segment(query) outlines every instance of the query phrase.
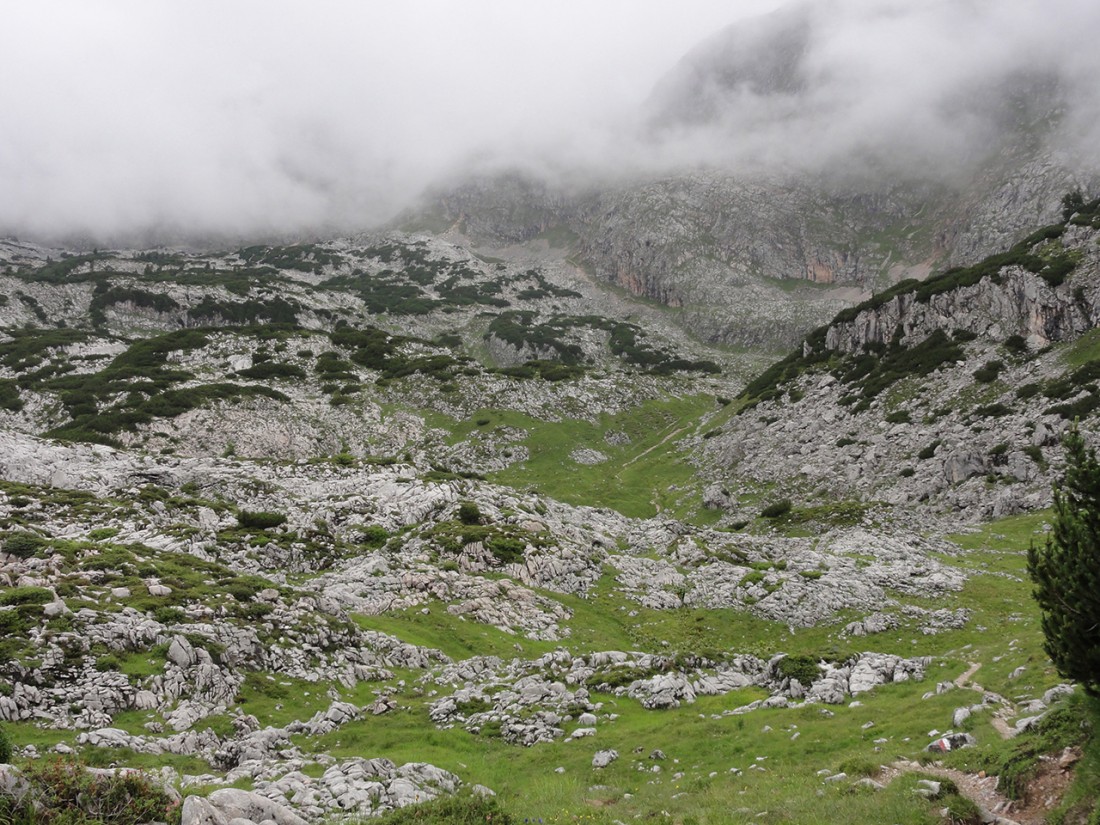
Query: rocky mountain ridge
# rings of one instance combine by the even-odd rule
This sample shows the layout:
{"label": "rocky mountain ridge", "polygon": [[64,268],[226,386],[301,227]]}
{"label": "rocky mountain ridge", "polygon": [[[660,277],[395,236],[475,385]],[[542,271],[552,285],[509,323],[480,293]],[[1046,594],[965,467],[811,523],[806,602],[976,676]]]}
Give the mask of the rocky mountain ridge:
{"label": "rocky mountain ridge", "polygon": [[1058,465],[1060,436],[1074,420],[1085,433],[1095,432],[1094,331],[1099,315],[1096,201],[1058,223],[1037,231],[1008,251],[968,268],[950,270],[929,280],[903,282],[846,311],[808,336],[801,348],[750,383],[744,396],[750,403],[702,448],[713,468],[735,468],[739,484],[783,481],[807,497],[846,495],[962,511],[971,517],[992,518],[1045,506]]}
{"label": "rocky mountain ridge", "polygon": [[1057,216],[1063,195],[1083,183],[1053,154],[1043,154],[1005,171],[1006,178],[989,172],[968,191],[915,182],[884,191],[823,181],[764,179],[714,170],[694,172],[577,194],[511,176],[462,186],[443,194],[428,209],[436,226],[447,226],[489,248],[552,236],[570,245],[574,259],[600,279],[676,309],[682,324],[707,340],[773,349],[787,345],[865,294],[909,277],[923,277],[941,265],[974,263]]}

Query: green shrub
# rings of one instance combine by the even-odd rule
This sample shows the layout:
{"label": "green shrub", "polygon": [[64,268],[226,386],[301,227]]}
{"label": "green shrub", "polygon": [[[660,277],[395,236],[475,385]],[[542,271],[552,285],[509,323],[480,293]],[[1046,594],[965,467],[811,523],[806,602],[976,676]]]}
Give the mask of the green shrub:
{"label": "green shrub", "polygon": [[1085,202],[1084,195],[1079,187],[1066,193],[1061,200],[1062,212],[1062,219],[1068,221],[1071,217],[1085,206]]}
{"label": "green shrub", "polygon": [[257,621],[264,618],[274,611],[273,605],[262,602],[251,602],[247,604],[239,605],[234,611],[235,615],[253,621]]}
{"label": "green shrub", "polygon": [[29,605],[41,605],[53,601],[53,592],[45,588],[32,586],[21,586],[5,590],[0,595],[0,605],[10,606]]}
{"label": "green shrub", "polygon": [[976,804],[968,798],[957,793],[949,795],[942,799],[945,813],[944,821],[950,825],[979,825],[984,821],[980,810]]}
{"label": "green shrub", "polygon": [[481,523],[482,519],[482,514],[477,504],[470,501],[464,501],[459,504],[457,516],[460,522],[467,525],[476,525]]}
{"label": "green shrub", "polygon": [[481,736],[489,738],[498,737],[502,735],[503,723],[499,720],[487,720],[481,724],[477,732]]}
{"label": "green shrub", "polygon": [[1000,402],[996,402],[992,404],[980,406],[974,409],[974,415],[978,417],[1001,417],[1011,413],[1012,408]]}
{"label": "green shrub", "polygon": [[1045,468],[1046,462],[1043,456],[1041,448],[1039,446],[1029,445],[1023,448],[1022,452],[1030,458],[1033,462],[1041,467]]}
{"label": "green shrub", "polygon": [[1043,394],[1048,398],[1062,400],[1070,399],[1084,390],[1096,391],[1096,383],[1100,378],[1100,360],[1094,360],[1086,363],[1074,370],[1055,379],[1048,381],[1043,389]]}
{"label": "green shrub", "polygon": [[463,701],[456,702],[456,706],[457,710],[467,715],[485,712],[493,708],[492,702],[485,698],[481,697],[473,697]]}
{"label": "green shrub", "polygon": [[19,392],[18,387],[15,381],[8,379],[0,380],[0,408],[6,409],[15,412],[20,411],[24,405]]}
{"label": "green shrub", "polygon": [[155,620],[163,624],[172,624],[181,622],[186,618],[186,614],[182,608],[170,606],[162,605],[157,607],[153,611],[153,616]]}
{"label": "green shrub", "polygon": [[[38,617],[30,614],[30,610],[35,608],[35,606],[9,610],[0,610],[0,644],[7,642],[15,643],[20,639],[24,639],[31,628],[37,624]],[[3,653],[10,656],[11,650],[4,650]]]}
{"label": "green shrub", "polygon": [[100,672],[115,671],[120,671],[122,666],[120,661],[114,654],[106,654],[97,658],[95,664],[96,670]]}
{"label": "green shrub", "polygon": [[271,699],[278,700],[284,700],[291,697],[291,692],[288,687],[262,673],[255,671],[247,671],[240,692],[236,698],[239,703],[247,702],[246,692]]}
{"label": "green shrub", "polygon": [[265,361],[241,370],[236,373],[243,377],[255,380],[284,379],[305,379],[305,372],[295,365],[270,361]]}
{"label": "green shrub", "polygon": [[264,589],[262,584],[245,579],[238,578],[221,585],[222,592],[232,596],[237,602],[247,602],[253,599],[260,590]]}
{"label": "green shrub", "polygon": [[652,673],[642,668],[631,666],[616,666],[602,672],[596,672],[587,678],[585,684],[590,687],[603,687],[610,690],[621,687],[625,687],[636,681],[648,678]]}
{"label": "green shrub", "polygon": [[265,301],[250,299],[238,302],[230,301],[220,301],[208,296],[187,311],[187,315],[192,321],[214,325],[226,324],[233,325],[249,325],[262,323],[285,324],[292,325],[297,323],[297,312],[302,308],[295,300],[288,301],[278,297]]}
{"label": "green shrub", "polygon": [[997,360],[991,360],[982,367],[973,372],[973,376],[976,381],[980,383],[990,383],[996,380],[1004,366],[1002,361]]}
{"label": "green shrub", "polygon": [[34,556],[47,546],[48,542],[38,534],[26,531],[20,531],[9,535],[4,541],[2,546],[3,552],[25,559]]}
{"label": "green shrub", "polygon": [[1092,393],[1073,402],[1051,406],[1044,412],[1048,414],[1058,414],[1064,419],[1072,421],[1085,418],[1100,407],[1100,394]]}
{"label": "green shrub", "polygon": [[792,508],[792,503],[790,499],[782,499],[768,505],[761,510],[760,517],[770,519],[776,519],[789,513]]}
{"label": "green shrub", "polygon": [[[20,811],[15,805],[18,816],[14,821],[24,823],[56,823],[60,825],[138,825],[153,821],[180,823],[180,810],[165,789],[138,770],[102,775],[90,773],[83,763],[55,757],[28,762],[22,773],[32,788]],[[35,799],[35,808],[28,800]]]}
{"label": "green shrub", "polygon": [[265,530],[280,526],[286,522],[286,516],[279,513],[260,511],[241,511],[238,515],[238,523],[241,528]]}
{"label": "green shrub", "polygon": [[359,544],[369,548],[376,549],[385,544],[389,537],[388,531],[380,525],[367,525],[362,529],[358,539]]}
{"label": "green shrub", "polygon": [[486,542],[486,546],[495,557],[505,564],[522,561],[526,547],[526,542],[519,538],[508,536],[492,536]]}
{"label": "green shrub", "polygon": [[516,819],[502,809],[494,797],[469,796],[447,796],[427,802],[398,809],[372,821],[378,825],[484,825],[489,822],[495,825],[515,825]]}
{"label": "green shrub", "polygon": [[0,726],[0,763],[7,764],[11,763],[13,752],[13,746],[9,736],[4,728]]}
{"label": "green shrub", "polygon": [[873,777],[878,775],[881,770],[881,764],[866,758],[858,757],[853,757],[841,763],[838,769],[850,776]]}
{"label": "green shrub", "polygon": [[918,459],[925,460],[932,458],[940,445],[942,443],[940,439],[936,439],[928,445],[920,450],[917,454]]}
{"label": "green shrub", "polygon": [[820,674],[820,669],[815,659],[806,655],[789,655],[780,660],[777,666],[778,673],[783,678],[796,679],[802,686],[809,687]]}

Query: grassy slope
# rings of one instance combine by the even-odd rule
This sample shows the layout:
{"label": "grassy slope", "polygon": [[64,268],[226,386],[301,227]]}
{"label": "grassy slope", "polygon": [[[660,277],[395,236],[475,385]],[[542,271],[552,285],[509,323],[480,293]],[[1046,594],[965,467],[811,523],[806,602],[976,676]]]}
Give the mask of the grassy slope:
{"label": "grassy slope", "polygon": [[[955,679],[972,663],[982,664],[973,680],[1007,696],[1036,696],[1058,681],[1041,650],[1041,632],[1024,573],[1023,547],[1040,532],[1047,513],[1002,520],[975,533],[957,537],[965,552],[947,561],[975,572],[962,595],[949,606],[969,606],[974,616],[967,628],[926,637],[907,627],[871,638],[840,640],[837,626],[796,631],[729,611],[643,611],[629,619],[609,592],[587,600],[564,600],[578,612],[571,625],[575,635],[564,644],[574,652],[605,648],[680,649],[704,648],[765,653],[779,651],[842,656],[862,648],[937,657],[925,681],[886,686],[862,697],[860,707],[821,707],[759,711],[739,717],[718,715],[762,696],[751,689],[666,711],[646,711],[631,699],[594,695],[619,719],[600,723],[596,737],[523,749],[455,729],[437,730],[426,721],[427,698],[415,694],[410,684],[396,694],[402,709],[388,716],[353,723],[308,746],[337,756],[383,755],[398,761],[427,760],[494,788],[512,815],[554,822],[644,818],[665,810],[674,822],[937,822],[937,806],[914,799],[911,775],[876,793],[851,791],[848,783],[824,784],[816,771],[847,769],[850,774],[901,758],[919,758],[932,730],[947,730],[954,708],[981,700],[976,692],[957,690],[922,699],[940,681]],[[416,612],[364,620],[369,625],[421,643],[437,642],[453,654],[508,653],[514,639],[473,627],[434,609],[429,617]],[[983,746],[974,754],[988,761],[1004,749],[986,714],[978,714],[969,726]],[[614,747],[621,758],[605,771],[590,767],[594,751]],[[656,775],[647,756],[655,748],[669,756]],[[538,655],[545,645],[523,641],[523,657]],[[1008,674],[1022,664],[1025,676],[1010,682]],[[362,685],[353,698],[365,702],[371,694]]]}
{"label": "grassy slope", "polygon": [[[849,783],[824,784],[816,771],[845,769],[852,773],[921,754],[931,730],[947,730],[954,708],[981,700],[978,694],[960,690],[922,699],[939,682],[956,678],[974,662],[981,665],[973,681],[1008,697],[1037,696],[1059,681],[1042,651],[1041,629],[1026,577],[1023,550],[1043,532],[1049,512],[1003,519],[976,532],[954,537],[962,551],[941,560],[973,573],[962,594],[928,606],[967,607],[973,616],[966,628],[924,636],[912,622],[876,637],[841,638],[843,623],[799,630],[731,610],[648,611],[620,596],[606,577],[588,598],[546,593],[574,611],[564,645],[574,653],[609,649],[770,655],[781,652],[839,660],[864,650],[936,657],[925,682],[885,686],[861,698],[860,707],[810,707],[722,717],[721,713],[763,697],[757,689],[708,698],[672,711],[647,711],[631,699],[595,695],[618,719],[599,722],[597,737],[524,749],[455,729],[439,730],[430,722],[416,673],[402,673],[387,687],[401,708],[390,714],[356,721],[318,740],[298,739],[304,750],[336,756],[385,756],[398,762],[426,760],[495,789],[513,815],[562,822],[583,818],[631,820],[667,810],[672,822],[935,822],[937,806],[913,798],[910,776],[877,793],[853,792]],[[482,429],[506,426],[526,429],[530,460],[494,478],[575,502],[611,506],[633,515],[652,515],[657,505],[698,517],[698,489],[675,441],[718,424],[732,413],[708,395],[645,403],[632,411],[596,421],[550,423],[491,409],[462,422],[446,422],[456,442]],[[557,647],[556,643],[531,641],[451,615],[434,603],[426,614],[419,609],[356,619],[361,625],[462,658],[476,655],[533,658]],[[242,708],[265,724],[282,725],[328,707],[328,687],[255,673],[242,690]],[[970,727],[982,744],[962,767],[991,766],[1006,753],[986,714],[976,714]],[[107,751],[87,754],[95,762],[115,761],[148,767],[167,764],[187,772],[204,772],[195,759]],[[45,748],[72,738],[71,732],[45,730],[23,723],[7,727],[16,742]],[[121,669],[138,677],[160,670],[157,658],[135,653],[121,658]],[[383,685],[364,683],[351,690],[332,685],[346,700],[368,705]],[[593,466],[575,464],[568,455],[580,445],[600,450],[609,460]],[[131,711],[115,720],[118,726],[136,733],[158,715]],[[622,757],[604,772],[590,768],[594,751],[614,747]],[[1100,755],[1089,752],[1082,766],[1083,782],[1097,773]],[[670,756],[657,774],[646,756],[656,748]],[[626,432],[630,442],[617,447],[607,443],[606,432]],[[201,722],[198,727],[227,725],[227,716]],[[1008,675],[1022,665],[1025,675],[1012,681]],[[1077,789],[1075,799],[1088,799],[1088,792]]]}
{"label": "grassy slope", "polygon": [[[758,689],[704,699],[672,711],[647,711],[631,699],[595,695],[619,719],[599,722],[597,737],[524,749],[455,729],[437,730],[429,720],[416,673],[401,673],[388,688],[401,708],[393,713],[354,722],[318,740],[299,739],[304,750],[336,756],[383,756],[399,761],[428,761],[496,789],[505,808],[517,816],[565,822],[580,814],[629,820],[668,810],[674,823],[887,821],[907,823],[936,822],[935,805],[914,799],[909,777],[876,794],[851,791],[848,783],[824,784],[816,771],[866,768],[920,755],[932,729],[947,730],[954,708],[981,700],[977,693],[957,690],[922,700],[937,682],[955,679],[973,662],[981,665],[973,680],[1007,697],[1036,696],[1058,681],[1041,649],[1041,631],[1025,572],[1023,549],[1043,531],[1049,512],[1003,519],[979,531],[955,537],[962,551],[943,560],[973,573],[963,592],[941,606],[970,608],[973,618],[964,629],[923,636],[913,623],[874,637],[847,639],[838,634],[843,624],[796,630],[731,610],[646,611],[615,593],[606,577],[588,599],[547,593],[574,611],[564,645],[574,653],[613,649],[669,652],[746,653],[768,656],[780,651],[837,659],[865,650],[936,657],[925,682],[885,686],[861,697],[862,707],[820,707],[759,711],[738,717],[719,714],[762,697]],[[361,625],[462,658],[481,654],[534,658],[558,645],[522,639],[449,614],[436,604],[426,614],[416,610],[357,619]],[[242,689],[243,709],[265,724],[282,725],[328,706],[327,686],[254,674]],[[533,465],[547,467],[544,484],[564,484],[551,471],[575,444],[561,426],[528,421]],[[593,469],[585,484],[598,485],[598,472],[671,458],[671,443],[658,434],[638,437],[617,451],[603,444],[610,461]],[[667,403],[626,417],[578,427],[580,441],[596,444],[608,429],[644,428],[643,416],[660,422],[671,409]],[[973,754],[974,765],[993,765],[1005,751],[985,714],[977,714],[970,727],[983,745]],[[167,764],[188,772],[201,772],[194,760],[171,756],[152,757],[114,751],[88,754],[95,761],[109,760],[144,766]],[[25,723],[7,727],[15,742],[46,747],[72,738],[71,732],[43,730]],[[665,424],[665,433],[696,425],[715,406],[706,398],[681,400],[673,410],[687,416]],[[140,675],[158,671],[157,658],[135,653],[120,661],[124,672]],[[368,705],[383,685],[364,683],[351,690],[333,686],[348,700]],[[603,772],[589,766],[595,750],[618,749],[621,759]],[[116,724],[135,733],[156,714],[124,713]],[[653,478],[642,476],[641,489],[623,488],[621,494],[643,502]],[[670,757],[655,775],[647,754],[661,748]],[[1094,753],[1086,759],[1081,773],[1095,772],[1100,761]],[[496,423],[518,423],[509,416],[490,412]],[[1024,676],[1012,681],[1008,674],[1024,665]],[[198,725],[225,725],[220,716]]]}
{"label": "grassy slope", "polygon": [[[597,736],[522,749],[460,731],[425,729],[418,700],[402,697],[410,709],[367,722],[350,725],[321,739],[315,747],[338,757],[381,753],[397,761],[426,760],[493,787],[514,816],[571,822],[575,813],[601,809],[623,821],[668,810],[676,821],[722,822],[754,820],[756,811],[771,811],[761,822],[802,822],[877,821],[870,812],[884,807],[893,822],[916,823],[937,821],[901,787],[873,798],[825,785],[814,773],[820,768],[839,769],[850,759],[869,753],[877,737],[892,740],[879,758],[911,755],[925,740],[922,718],[909,712],[927,686],[914,684],[887,687],[862,708],[835,708],[835,717],[825,717],[817,706],[791,711],[761,711],[745,716],[713,716],[760,697],[760,691],[744,691],[664,712],[645,711],[631,701],[595,695],[620,718],[599,724]],[[603,771],[590,768],[594,751],[615,747],[621,759]],[[945,696],[926,702],[928,711],[949,715],[952,703]],[[647,758],[653,749],[662,749],[669,759],[656,764]],[[660,773],[651,773],[654,764],[660,765]]]}
{"label": "grassy slope", "polygon": [[[731,610],[647,611],[615,594],[606,579],[588,599],[546,593],[574,611],[565,645],[574,653],[612,649],[672,652],[790,653],[840,659],[863,650],[936,657],[925,681],[886,686],[860,698],[860,707],[809,707],[722,717],[722,712],[763,697],[754,689],[702,700],[672,711],[647,711],[631,699],[594,695],[618,719],[600,722],[596,737],[521,749],[459,729],[437,730],[427,717],[428,698],[417,689],[416,673],[402,673],[387,687],[401,707],[391,714],[356,721],[318,740],[297,739],[304,750],[340,756],[385,756],[398,762],[427,761],[494,788],[515,817],[555,822],[660,819],[679,823],[772,822],[939,822],[938,805],[918,800],[911,791],[916,777],[904,777],[880,793],[853,791],[848,783],[824,784],[817,770],[858,770],[920,755],[932,729],[947,730],[954,708],[980,701],[980,694],[958,690],[922,699],[938,682],[955,679],[973,663],[981,665],[973,680],[1007,697],[1036,696],[1059,681],[1042,650],[1041,629],[1024,568],[1023,550],[1041,533],[1049,512],[1001,520],[974,533],[955,537],[963,552],[942,559],[973,573],[962,593],[933,606],[969,608],[973,615],[966,628],[924,636],[913,621],[877,637],[846,639],[838,634],[843,624],[795,630]],[[698,395],[643,403],[629,412],[588,421],[545,422],[510,411],[483,410],[461,423],[435,416],[431,422],[450,431],[452,443],[500,426],[525,429],[530,459],[493,475],[490,481],[539,492],[569,503],[610,507],[630,516],[646,517],[662,512],[704,523],[712,516],[700,506],[699,483],[676,442],[722,424],[736,407],[719,408],[712,396]],[[461,658],[477,655],[533,658],[559,645],[527,640],[452,615],[434,603],[427,614],[414,610],[355,619],[362,625]],[[364,683],[351,690],[259,675],[245,683],[242,708],[265,724],[281,725],[327,708],[329,687],[356,704],[369,704],[383,685]],[[1007,753],[985,713],[968,723],[981,747],[953,758],[959,767],[988,768]],[[72,732],[47,730],[25,723],[6,726],[14,741],[44,748],[73,738]],[[91,756],[144,766],[167,764],[189,772],[205,772],[197,761],[175,756],[150,757],[114,751]],[[1069,805],[1089,797],[1088,784],[1100,775],[1100,751],[1095,743],[1086,754]],[[1098,357],[1100,338],[1090,332],[1067,351],[1067,362],[1075,366]],[[159,671],[159,663],[144,655],[125,656],[122,671],[137,676]],[[614,747],[622,758],[602,772],[590,768],[593,752]],[[591,466],[575,463],[569,455],[581,446],[600,451],[609,460]],[[135,734],[156,715],[129,711],[115,722]],[[670,756],[655,774],[647,754],[656,748]],[[625,433],[630,441],[618,446],[607,441],[607,433]],[[1024,675],[1012,681],[1008,675],[1023,665]]]}
{"label": "grassy slope", "polygon": [[[579,418],[550,423],[507,410],[481,410],[462,423],[436,416],[431,422],[452,432],[452,442],[468,439],[476,430],[490,431],[498,427],[515,427],[529,432],[524,444],[530,452],[530,459],[489,476],[492,482],[538,492],[570,504],[609,507],[632,517],[650,517],[661,511],[676,516],[692,514],[705,520],[709,514],[700,512],[698,481],[690,464],[677,448],[677,440],[694,433],[717,407],[713,396],[697,395],[644,403],[618,415],[601,415],[594,423]],[[608,457],[607,461],[593,465],[578,464],[569,455],[579,448],[595,449]],[[617,446],[608,442],[607,433],[625,433],[630,442]],[[587,411],[578,410],[579,417]]]}

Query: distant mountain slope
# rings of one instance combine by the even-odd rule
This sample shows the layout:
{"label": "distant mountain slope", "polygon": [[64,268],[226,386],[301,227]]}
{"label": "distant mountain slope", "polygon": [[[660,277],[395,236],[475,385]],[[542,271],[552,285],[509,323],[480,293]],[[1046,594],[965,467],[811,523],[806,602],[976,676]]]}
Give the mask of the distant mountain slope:
{"label": "distant mountain slope", "polygon": [[[629,137],[623,155],[665,159],[636,161],[636,173],[570,170],[571,184],[520,171],[468,180],[434,191],[411,222],[449,228],[487,246],[528,243],[551,232],[570,238],[574,259],[599,278],[679,310],[682,324],[705,339],[772,350],[787,346],[846,306],[905,277],[921,277],[941,266],[973,263],[1020,239],[1032,227],[1056,220],[1061,197],[1069,190],[1100,191],[1100,179],[1069,146],[1064,127],[1076,114],[1071,80],[1047,65],[1024,68],[995,61],[922,93],[859,76],[858,62],[827,47],[854,19],[833,3],[806,3],[732,26],[701,44],[666,74],[640,112],[638,133]],[[863,82],[890,101],[891,110],[876,118],[856,84]]]}
{"label": "distant mountain slope", "polygon": [[953,269],[923,281],[907,281],[839,314],[832,322],[812,332],[799,348],[748,384],[738,413],[699,444],[704,463],[727,480],[725,506],[736,512],[757,495],[760,487],[779,487],[794,501],[846,498],[904,503],[925,502],[934,510],[960,510],[972,519],[997,516],[1045,506],[1060,457],[1059,436],[1074,419],[1091,438],[1100,430],[1100,341],[1096,329],[1100,321],[1100,200],[1080,206],[1067,220],[1039,229],[1007,251],[970,267]]}
{"label": "distant mountain slope", "polygon": [[97,251],[83,255],[0,241],[0,427],[72,440],[154,448],[187,454],[234,453],[297,459],[343,452],[355,455],[415,454],[433,466],[479,472],[512,464],[523,455],[502,443],[447,458],[420,418],[398,421],[389,411],[420,407],[461,420],[498,405],[549,421],[581,409],[588,418],[625,409],[677,387],[696,386],[690,375],[720,394],[737,387],[741,360],[701,347],[650,308],[590,283],[568,264],[488,261],[438,239],[392,234],[287,246],[251,246],[228,252],[190,253],[168,250]]}

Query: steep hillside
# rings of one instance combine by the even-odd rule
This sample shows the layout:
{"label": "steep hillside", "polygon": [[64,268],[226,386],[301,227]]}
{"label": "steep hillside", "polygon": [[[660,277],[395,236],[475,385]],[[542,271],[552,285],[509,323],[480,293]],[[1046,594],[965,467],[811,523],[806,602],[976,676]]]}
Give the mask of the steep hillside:
{"label": "steep hillside", "polygon": [[738,512],[737,495],[755,492],[760,486],[781,485],[794,500],[814,501],[838,496],[905,504],[979,520],[1044,507],[1060,460],[1060,436],[1074,420],[1087,432],[1096,431],[1100,402],[1095,328],[1100,320],[1100,254],[1098,250],[1100,201],[1082,206],[1064,221],[1038,230],[1010,249],[971,267],[950,270],[926,280],[901,283],[842,313],[807,337],[801,348],[748,384],[736,414],[701,445],[706,465],[730,479],[728,505]]}
{"label": "steep hillside", "polygon": [[914,190],[900,187],[893,192],[826,191],[803,180],[745,177],[710,169],[573,194],[509,176],[497,181],[479,181],[442,194],[433,210],[437,227],[450,226],[475,242],[489,246],[535,242],[553,232],[566,239],[574,260],[600,279],[676,309],[681,324],[708,340],[767,349],[783,347],[854,301],[872,285],[913,273],[922,274],[942,252],[935,240],[933,228],[911,219],[924,202]]}
{"label": "steep hillside", "polygon": [[[743,367],[724,354],[704,351],[653,310],[600,290],[564,263],[522,264],[483,261],[456,247],[426,238],[391,237],[283,247],[258,247],[211,255],[170,252],[101,252],[73,255],[7,244],[0,284],[5,291],[0,320],[10,331],[2,347],[5,427],[24,432],[198,454],[235,450],[243,455],[306,458],[337,453],[398,455],[408,451],[426,463],[443,461],[424,421],[400,413],[413,405],[459,421],[498,405],[548,423],[583,409],[588,416],[611,415],[672,392],[690,376],[697,391],[722,394]],[[485,458],[494,469],[508,460]],[[211,427],[211,414],[225,420]]]}

